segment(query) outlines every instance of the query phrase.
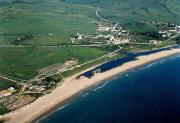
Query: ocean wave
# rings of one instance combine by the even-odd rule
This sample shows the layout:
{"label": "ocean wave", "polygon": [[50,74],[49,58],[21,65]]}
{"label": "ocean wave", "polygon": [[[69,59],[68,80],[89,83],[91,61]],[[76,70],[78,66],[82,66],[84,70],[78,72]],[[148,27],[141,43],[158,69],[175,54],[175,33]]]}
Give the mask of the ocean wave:
{"label": "ocean wave", "polygon": [[126,74],[125,77],[128,77],[129,75],[130,74]]}
{"label": "ocean wave", "polygon": [[164,59],[160,61],[160,64],[162,64],[166,62],[167,60],[168,59]]}
{"label": "ocean wave", "polygon": [[149,68],[158,63],[156,62],[149,64],[139,69],[140,70],[148,69]]}
{"label": "ocean wave", "polygon": [[49,121],[51,119],[47,118],[54,113],[63,109],[69,105],[70,104],[66,104],[60,107],[56,110],[55,110],[48,114],[39,119],[40,120],[35,121],[35,123],[40,123],[38,122],[44,119],[46,119],[46,121]]}
{"label": "ocean wave", "polygon": [[148,65],[147,66],[146,68],[149,68],[156,64],[156,62]]}
{"label": "ocean wave", "polygon": [[70,104],[66,104],[60,107],[55,111],[57,111],[61,110],[68,106]]}
{"label": "ocean wave", "polygon": [[106,86],[110,81],[108,81],[106,82],[100,86],[94,89],[94,91],[98,91],[97,90],[102,88]]}
{"label": "ocean wave", "polygon": [[82,95],[82,99],[83,98],[89,95],[89,93],[84,93],[86,94]]}
{"label": "ocean wave", "polygon": [[100,86],[98,86],[98,87],[94,89],[94,91],[98,91],[97,90],[102,88],[106,86],[110,81],[108,81],[106,82]]}

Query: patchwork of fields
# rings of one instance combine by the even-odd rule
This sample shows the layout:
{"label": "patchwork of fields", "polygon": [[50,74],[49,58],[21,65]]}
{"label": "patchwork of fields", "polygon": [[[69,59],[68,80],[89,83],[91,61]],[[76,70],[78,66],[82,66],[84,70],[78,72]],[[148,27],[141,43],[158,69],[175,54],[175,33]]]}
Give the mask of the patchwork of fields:
{"label": "patchwork of fields", "polygon": [[[108,60],[117,59],[126,55],[118,50],[130,51],[134,52],[172,45],[179,41],[180,43],[180,36],[175,39],[176,35],[175,33],[170,33],[169,30],[180,25],[180,0],[0,0],[0,97],[5,96],[1,98],[0,107],[0,115],[4,114],[14,109],[22,106],[31,102],[35,99],[44,94],[48,93],[59,84],[63,83],[63,78],[81,71],[95,65],[99,64]],[[67,66],[66,62],[72,62],[73,60],[78,62],[78,66],[77,64],[66,69],[67,71],[60,72],[56,69],[49,70],[50,72],[50,76],[42,75],[37,77],[39,68],[51,68],[52,65]],[[125,37],[131,43],[124,44],[116,44],[110,45],[106,42],[112,39],[119,39],[116,41],[121,41]],[[163,39],[159,38],[159,31],[163,34],[169,34],[170,38]],[[110,32],[102,32],[98,31],[99,28],[107,30],[106,29],[110,27]],[[115,23],[107,23],[99,19],[100,17]],[[158,46],[148,43],[153,40],[156,43],[160,42]],[[175,31],[180,32],[180,27]],[[21,81],[14,81],[13,83],[12,79]],[[96,15],[98,10],[99,17]],[[30,81],[22,81],[23,80],[32,80]],[[19,101],[23,101],[20,104]]]}
{"label": "patchwork of fields", "polygon": [[71,44],[70,37],[76,33],[91,34],[96,33],[97,25],[94,23],[99,20],[96,17],[95,12],[99,6],[102,10],[99,14],[105,18],[118,22],[123,26],[131,31],[138,32],[157,30],[153,25],[142,23],[145,21],[154,21],[171,22],[176,24],[180,24],[180,7],[179,9],[180,1],[178,0],[135,0],[97,0],[34,0],[9,0],[8,2],[0,1],[0,45],[18,45],[33,46],[31,47],[0,47],[0,74],[1,74],[24,79],[29,79],[37,75],[37,69],[56,63],[62,63],[71,58],[76,58],[82,63],[104,55],[104,54],[108,52],[101,48],[79,47],[69,47],[65,48],[61,47],[47,48],[38,46],[52,45]]}

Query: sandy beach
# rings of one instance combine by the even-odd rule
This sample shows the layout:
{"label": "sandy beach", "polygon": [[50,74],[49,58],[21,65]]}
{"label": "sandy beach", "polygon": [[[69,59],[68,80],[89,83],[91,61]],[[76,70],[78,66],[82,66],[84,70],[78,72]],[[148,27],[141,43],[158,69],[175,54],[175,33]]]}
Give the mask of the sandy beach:
{"label": "sandy beach", "polygon": [[53,107],[58,105],[60,103],[65,101],[72,97],[72,96],[77,94],[83,90],[102,81],[112,77],[118,74],[147,63],[172,55],[179,53],[180,53],[180,49],[174,49],[170,50],[164,51],[149,55],[137,57],[137,60],[129,62],[126,63],[118,67],[103,73],[99,73],[95,75],[90,79],[83,77],[79,79],[75,79],[75,77],[82,73],[78,73],[66,79],[63,84],[52,91],[52,93],[46,95],[42,97],[41,97],[34,102],[19,109],[2,116],[0,116],[0,120],[5,119],[6,119],[5,123],[29,123],[41,116],[45,113],[52,109]]}

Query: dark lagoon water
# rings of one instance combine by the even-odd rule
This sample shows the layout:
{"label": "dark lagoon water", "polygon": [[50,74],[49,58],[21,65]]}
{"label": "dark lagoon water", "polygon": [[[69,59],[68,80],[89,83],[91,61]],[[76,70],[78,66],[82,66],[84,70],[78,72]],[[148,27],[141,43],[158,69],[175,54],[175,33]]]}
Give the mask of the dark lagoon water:
{"label": "dark lagoon water", "polygon": [[172,49],[170,48],[178,48],[179,45],[175,45],[173,46],[169,46],[171,47],[157,49],[153,50],[140,52],[134,53],[123,51],[119,51],[121,52],[127,55],[126,56],[126,57],[121,58],[110,61],[107,62],[99,66],[98,66],[95,68],[84,73],[77,77],[84,76],[88,78],[91,78],[94,74],[95,73],[97,72],[95,71],[101,72],[105,72],[112,69],[122,65],[123,64],[127,62],[137,60],[136,57],[142,56],[144,55],[148,55],[163,51],[170,50]]}
{"label": "dark lagoon water", "polygon": [[46,117],[42,119],[39,123],[180,123],[180,55],[176,55],[165,59],[159,60],[143,66],[134,70],[132,70],[103,82],[81,93],[81,95],[77,98],[73,99],[73,101],[66,105],[61,107]]}

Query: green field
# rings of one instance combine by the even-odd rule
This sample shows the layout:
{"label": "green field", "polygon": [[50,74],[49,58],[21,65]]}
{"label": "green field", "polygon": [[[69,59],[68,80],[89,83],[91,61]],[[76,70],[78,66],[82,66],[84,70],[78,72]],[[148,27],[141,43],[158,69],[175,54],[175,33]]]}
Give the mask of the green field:
{"label": "green field", "polygon": [[[40,45],[49,45],[70,44],[70,37],[76,33],[87,33],[94,34],[97,27],[95,23],[98,20],[95,14],[97,7],[101,7],[100,15],[103,17],[119,23],[123,26],[136,34],[137,34],[147,31],[159,30],[151,24],[144,23],[145,20],[149,22],[154,21],[170,22],[176,24],[180,24],[180,0],[10,0],[11,2],[0,4],[0,45],[7,45],[11,44],[20,45],[30,45],[33,47],[0,47],[0,74],[1,74],[24,79],[29,79],[37,75],[37,69],[56,63],[62,63],[71,58],[76,58],[81,63],[100,57],[107,52],[105,49],[78,47],[41,47],[36,47]],[[144,46],[138,46],[133,49],[142,50]],[[145,38],[138,35],[141,42],[143,42]],[[148,49],[150,47],[146,45],[144,49]]]}
{"label": "green field", "polygon": [[37,75],[36,69],[37,70],[43,67],[56,63],[63,63],[67,60],[70,60],[71,58],[75,58],[79,60],[79,63],[83,63],[88,61],[99,57],[106,53],[106,51],[97,48],[79,47],[65,47],[57,48],[59,47],[48,48],[39,47],[35,48],[0,48],[0,74],[3,74],[8,75],[14,77],[25,79],[29,79]]}
{"label": "green field", "polygon": [[[96,19],[90,16],[94,16],[95,8],[86,6],[69,4],[56,0],[48,1],[50,0],[39,1],[41,0],[24,0],[24,2],[14,2],[0,5],[0,44],[13,44],[36,45],[52,45],[66,43],[70,43],[70,36],[76,33],[94,33],[96,28],[95,22],[92,22]],[[17,38],[25,36],[23,35],[30,36],[30,38],[17,42]],[[50,33],[54,35],[49,36]]]}

